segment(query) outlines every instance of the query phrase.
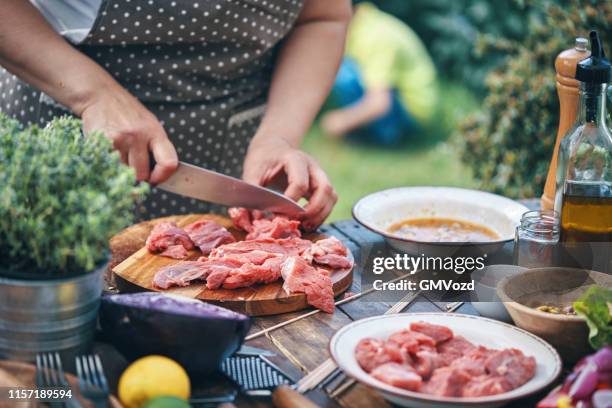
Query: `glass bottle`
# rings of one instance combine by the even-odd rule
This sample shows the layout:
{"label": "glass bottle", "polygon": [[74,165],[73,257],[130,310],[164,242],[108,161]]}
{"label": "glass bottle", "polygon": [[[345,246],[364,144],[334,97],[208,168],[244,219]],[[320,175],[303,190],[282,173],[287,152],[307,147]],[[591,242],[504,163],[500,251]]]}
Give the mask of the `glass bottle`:
{"label": "glass bottle", "polygon": [[561,231],[560,238],[566,252],[575,259],[580,267],[588,268],[598,265],[608,271],[610,262],[612,237],[612,135],[607,125],[606,98],[607,86],[611,79],[612,67],[605,57],[597,32],[590,32],[592,55],[578,64],[575,78],[580,81],[580,90],[579,113],[575,124],[561,142],[559,153],[559,163],[557,171],[557,188],[555,200],[555,210],[561,214]]}

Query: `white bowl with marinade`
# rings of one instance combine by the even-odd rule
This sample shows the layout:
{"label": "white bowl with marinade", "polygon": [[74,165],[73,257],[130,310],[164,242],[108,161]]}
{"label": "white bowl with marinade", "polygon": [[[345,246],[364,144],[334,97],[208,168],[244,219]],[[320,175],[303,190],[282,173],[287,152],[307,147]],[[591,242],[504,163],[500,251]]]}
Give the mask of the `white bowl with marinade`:
{"label": "white bowl with marinade", "polygon": [[401,187],[376,192],[362,198],[353,206],[353,218],[367,228],[383,236],[390,246],[399,252],[415,255],[440,256],[449,256],[460,252],[464,254],[488,254],[498,251],[506,243],[514,239],[515,229],[520,222],[522,214],[528,211],[527,207],[515,201],[502,196],[476,190],[447,187]]}

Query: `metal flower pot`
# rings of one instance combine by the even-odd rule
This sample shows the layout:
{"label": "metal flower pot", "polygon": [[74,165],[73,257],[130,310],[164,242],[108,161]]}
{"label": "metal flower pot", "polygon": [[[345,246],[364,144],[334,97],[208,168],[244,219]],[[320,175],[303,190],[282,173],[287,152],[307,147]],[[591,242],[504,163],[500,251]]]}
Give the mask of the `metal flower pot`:
{"label": "metal flower pot", "polygon": [[0,277],[0,358],[6,358],[32,361],[37,353],[58,351],[67,356],[83,353],[91,347],[96,326],[96,319],[103,287],[103,275],[106,265],[104,265],[93,272],[75,277],[52,280],[23,280]]}

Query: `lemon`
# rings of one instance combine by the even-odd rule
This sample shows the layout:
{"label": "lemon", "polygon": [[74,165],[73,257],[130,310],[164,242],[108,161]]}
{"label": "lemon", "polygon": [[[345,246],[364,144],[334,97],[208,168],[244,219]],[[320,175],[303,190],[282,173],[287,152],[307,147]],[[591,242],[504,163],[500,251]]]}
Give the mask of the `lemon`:
{"label": "lemon", "polygon": [[156,397],[167,396],[173,396],[184,400],[188,400],[190,396],[190,381],[188,376],[184,369],[176,362],[164,356],[153,355],[138,359],[129,366],[123,373],[120,378],[118,387],[119,397],[122,403],[128,408],[141,408],[148,402]]}
{"label": "lemon", "polygon": [[145,408],[191,408],[190,404],[182,399],[175,397],[171,397],[166,396],[162,397],[158,397],[151,400],[143,407]]}

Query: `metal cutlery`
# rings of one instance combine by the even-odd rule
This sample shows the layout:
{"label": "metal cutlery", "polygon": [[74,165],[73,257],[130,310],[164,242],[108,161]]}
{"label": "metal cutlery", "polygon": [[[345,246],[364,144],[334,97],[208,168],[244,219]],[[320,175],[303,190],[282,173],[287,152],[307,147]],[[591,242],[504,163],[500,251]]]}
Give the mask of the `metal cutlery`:
{"label": "metal cutlery", "polygon": [[108,407],[108,400],[110,392],[107,380],[104,373],[100,357],[97,355],[84,355],[76,358],[76,367],[80,391],[82,396],[91,401],[96,408],[104,408]]}
{"label": "metal cutlery", "polygon": [[[35,380],[37,388],[63,388],[70,389],[70,386],[65,376],[61,359],[59,353],[44,353],[36,355],[36,367]],[[71,398],[54,401],[48,401],[47,404],[52,408],[59,408],[63,407],[70,408],[83,408],[74,393]]]}

